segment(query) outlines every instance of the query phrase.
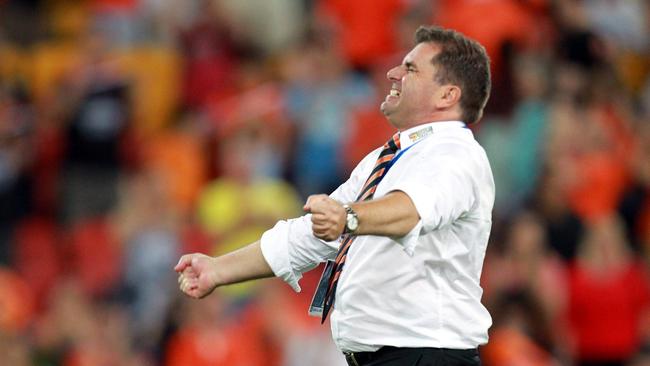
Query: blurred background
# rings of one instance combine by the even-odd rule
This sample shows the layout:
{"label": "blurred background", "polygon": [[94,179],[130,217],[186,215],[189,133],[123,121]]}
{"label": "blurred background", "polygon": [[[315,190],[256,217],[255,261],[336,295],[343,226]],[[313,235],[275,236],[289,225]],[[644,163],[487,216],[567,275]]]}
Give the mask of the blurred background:
{"label": "blurred background", "polygon": [[489,344],[481,349],[485,365],[650,365],[650,4],[641,0],[0,0],[0,364],[11,366],[229,365],[242,366],[345,365],[331,341],[329,327],[307,316],[307,306],[321,270],[305,275],[300,295],[275,278],[220,289],[200,302],[181,297],[172,268],[181,253],[201,251],[215,256],[253,241],[279,219],[299,216],[306,195],[332,191],[366,153],[382,144],[393,132],[378,110],[390,86],[384,75],[413,45],[413,31],[422,23],[454,28],[482,42],[492,58],[493,90],[484,119],[472,129],[490,156],[497,186],[493,231],[483,272],[484,301],[494,318]]}

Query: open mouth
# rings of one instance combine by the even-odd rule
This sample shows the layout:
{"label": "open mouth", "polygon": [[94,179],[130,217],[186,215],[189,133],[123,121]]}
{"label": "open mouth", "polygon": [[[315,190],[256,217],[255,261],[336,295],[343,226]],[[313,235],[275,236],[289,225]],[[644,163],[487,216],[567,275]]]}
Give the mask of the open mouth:
{"label": "open mouth", "polygon": [[396,89],[391,89],[389,95],[395,97],[399,97],[401,93],[402,92]]}

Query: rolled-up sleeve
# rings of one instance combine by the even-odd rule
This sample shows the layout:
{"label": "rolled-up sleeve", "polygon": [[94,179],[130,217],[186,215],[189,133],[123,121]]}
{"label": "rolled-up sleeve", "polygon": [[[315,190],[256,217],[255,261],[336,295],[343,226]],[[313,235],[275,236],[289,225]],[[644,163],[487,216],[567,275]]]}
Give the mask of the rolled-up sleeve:
{"label": "rolled-up sleeve", "polygon": [[299,284],[302,274],[328,259],[332,259],[335,255],[338,247],[338,241],[326,242],[315,237],[312,232],[310,215],[306,215],[299,218],[279,221],[273,228],[265,232],[261,238],[261,249],[264,257],[276,276],[284,280],[297,292],[301,291]]}
{"label": "rolled-up sleeve", "polygon": [[[261,247],[263,256],[277,277],[281,278],[291,286],[296,292],[300,292],[299,282],[303,273],[313,268],[322,262],[334,259],[340,243],[338,239],[331,242],[326,242],[314,236],[312,230],[311,215],[308,214],[298,218],[280,221],[271,229],[265,232],[261,238]],[[363,176],[367,174],[379,152],[379,148],[366,156],[353,171],[349,179],[335,190],[330,196],[334,200],[343,203],[354,201],[363,181]]]}
{"label": "rolled-up sleeve", "polygon": [[417,245],[419,236],[422,229],[422,220],[419,220],[415,226],[411,230],[409,233],[402,237],[393,237],[392,239],[402,246],[404,250],[409,256],[413,256]]}
{"label": "rolled-up sleeve", "polygon": [[[393,239],[403,246],[406,252],[412,256],[419,235],[451,224],[465,213],[471,210],[476,203],[476,191],[471,171],[458,156],[447,153],[438,153],[435,158],[415,159],[410,164],[418,164],[418,169],[400,169],[409,173],[398,179],[390,187],[391,191],[399,190],[407,194],[413,202],[420,217],[420,221],[405,237]],[[397,170],[401,167],[396,166]]]}

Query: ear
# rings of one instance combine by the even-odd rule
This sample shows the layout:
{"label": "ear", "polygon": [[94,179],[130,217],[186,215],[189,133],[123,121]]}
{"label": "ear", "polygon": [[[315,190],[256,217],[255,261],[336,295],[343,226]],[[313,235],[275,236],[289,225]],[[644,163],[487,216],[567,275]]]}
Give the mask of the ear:
{"label": "ear", "polygon": [[460,103],[461,94],[462,94],[461,90],[457,85],[448,84],[442,87],[440,98],[438,100],[438,107],[441,109],[452,109],[455,105]]}

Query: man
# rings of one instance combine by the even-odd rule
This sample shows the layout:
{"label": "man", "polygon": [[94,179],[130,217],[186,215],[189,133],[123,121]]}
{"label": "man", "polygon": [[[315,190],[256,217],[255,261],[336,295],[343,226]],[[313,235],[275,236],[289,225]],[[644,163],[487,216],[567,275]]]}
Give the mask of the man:
{"label": "man", "polygon": [[330,195],[310,195],[303,209],[309,214],[299,218],[279,222],[258,241],[237,251],[215,258],[199,254],[184,255],[176,266],[181,290],[192,298],[207,296],[216,286],[275,275],[282,278],[298,291],[301,274],[327,260],[335,260],[322,280],[323,291],[317,294],[314,309],[323,311],[323,321],[333,305],[330,319],[334,341],[344,353],[349,365],[480,365],[477,347],[486,342],[491,319],[480,300],[482,293],[479,280],[491,225],[491,214],[494,198],[494,183],[486,155],[466,125],[479,121],[489,95],[490,85],[489,62],[483,47],[457,32],[434,27],[420,27],[416,33],[416,45],[405,57],[402,64],[391,69],[387,75],[393,87],[380,107],[389,122],[399,130],[392,140],[363,159],[346,182]]}

